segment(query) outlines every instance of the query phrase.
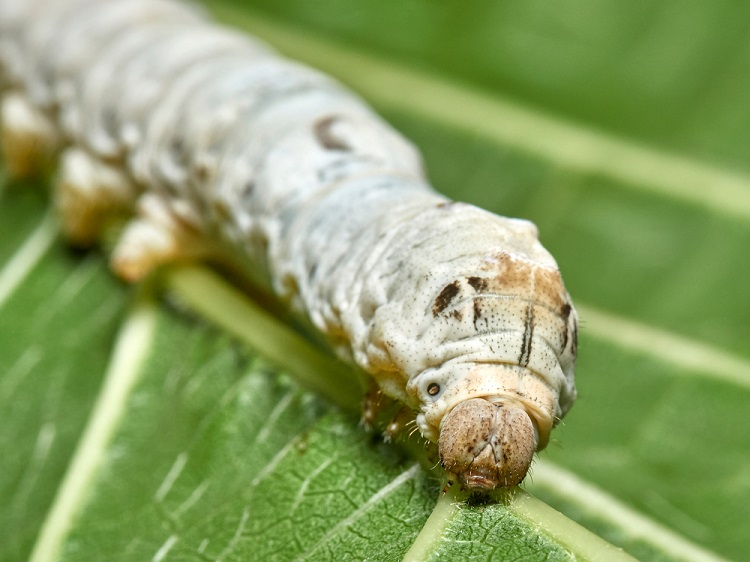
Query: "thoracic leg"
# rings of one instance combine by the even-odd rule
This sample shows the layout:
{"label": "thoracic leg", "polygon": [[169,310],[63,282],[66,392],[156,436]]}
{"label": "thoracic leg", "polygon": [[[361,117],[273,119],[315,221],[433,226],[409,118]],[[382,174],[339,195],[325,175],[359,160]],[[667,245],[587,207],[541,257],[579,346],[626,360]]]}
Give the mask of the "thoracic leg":
{"label": "thoracic leg", "polygon": [[407,428],[410,424],[414,422],[415,414],[410,408],[404,406],[398,410],[386,427],[384,434],[384,439],[387,443],[393,440]]}
{"label": "thoracic leg", "polygon": [[47,114],[33,106],[23,94],[11,91],[4,94],[0,103],[0,121],[2,125],[2,130],[0,134],[0,144],[8,171],[13,177],[24,178],[38,174],[46,169],[59,146],[60,139],[53,121]]}

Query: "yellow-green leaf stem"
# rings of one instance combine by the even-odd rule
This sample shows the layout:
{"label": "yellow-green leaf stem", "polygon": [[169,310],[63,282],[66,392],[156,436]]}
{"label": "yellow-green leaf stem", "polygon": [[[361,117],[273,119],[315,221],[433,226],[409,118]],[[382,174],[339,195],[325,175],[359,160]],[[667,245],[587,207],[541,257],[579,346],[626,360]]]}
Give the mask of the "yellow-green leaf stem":
{"label": "yellow-green leaf stem", "polygon": [[302,384],[324,396],[334,403],[348,410],[358,410],[363,393],[362,381],[355,369],[317,350],[300,336],[264,311],[235,288],[226,283],[215,273],[204,267],[184,266],[170,269],[166,274],[167,286],[199,313],[261,353],[276,365],[292,373]]}
{"label": "yellow-green leaf stem", "polygon": [[560,513],[530,494],[517,488],[513,493],[509,509],[530,522],[540,531],[548,534],[556,541],[574,553],[577,559],[593,561],[630,562],[636,560],[621,549],[610,544]]}
{"label": "yellow-green leaf stem", "polygon": [[460,503],[466,500],[466,494],[462,493],[459,486],[452,486],[447,490],[440,494],[435,507],[420,533],[417,537],[409,551],[404,555],[403,562],[420,562],[427,560],[442,539],[445,531],[460,509]]}

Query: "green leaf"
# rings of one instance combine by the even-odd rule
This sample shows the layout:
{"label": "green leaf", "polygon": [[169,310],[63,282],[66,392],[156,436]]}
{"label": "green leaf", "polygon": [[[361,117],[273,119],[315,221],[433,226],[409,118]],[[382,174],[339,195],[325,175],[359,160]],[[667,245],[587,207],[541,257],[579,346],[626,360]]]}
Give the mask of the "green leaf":
{"label": "green leaf", "polygon": [[[266,39],[284,52],[331,73],[360,92],[422,149],[432,180],[441,191],[500,213],[533,219],[559,263],[583,318],[578,382],[580,399],[536,464],[524,488],[490,502],[467,502],[454,489],[442,496],[440,480],[411,449],[384,445],[358,427],[355,415],[320,398],[352,406],[352,391],[324,381],[347,375],[332,360],[258,313],[215,316],[219,330],[179,305],[159,303],[150,286],[135,293],[114,280],[97,254],[73,255],[55,236],[54,221],[34,185],[0,186],[0,447],[0,560],[24,560],[33,550],[37,560],[328,559],[614,559],[619,553],[575,524],[574,520],[641,559],[688,560],[744,559],[750,551],[750,429],[745,421],[750,395],[750,264],[750,184],[745,102],[750,84],[741,69],[746,46],[743,7],[696,3],[680,5],[569,2],[557,5],[410,0],[283,2],[255,0],[252,8],[226,1],[210,3],[218,16]],[[180,302],[211,316],[224,291],[201,271],[177,270],[166,281]],[[271,365],[271,360],[319,391],[312,395]]]}
{"label": "green leaf", "polygon": [[[149,285],[142,287],[131,305],[126,291],[115,283],[96,254],[81,260],[69,254],[54,235],[54,220],[42,214],[43,202],[39,201],[22,226],[29,235],[0,271],[0,287],[21,262],[27,264],[23,276],[0,305],[8,332],[3,332],[2,390],[7,414],[2,437],[8,451],[18,435],[23,446],[4,459],[2,477],[4,530],[3,559],[23,560],[31,549],[31,560],[178,559],[196,556],[213,559],[395,559],[411,550],[439,495],[440,479],[400,449],[383,444],[358,426],[355,414],[329,406],[269,366],[266,361],[196,317],[158,303]],[[441,500],[452,514],[439,524],[431,523],[421,538],[430,551],[460,554],[472,519],[483,518],[485,528],[516,534],[516,539],[481,543],[500,556],[570,559],[568,551],[545,533],[535,532],[529,516],[500,504],[458,509],[451,494]],[[285,362],[280,351],[307,358],[316,366],[336,365],[286,329],[286,338],[267,339],[278,328],[242,296],[202,270],[186,269],[170,273],[169,284],[183,296],[198,302],[207,293],[218,321],[229,312],[229,330],[237,320],[254,345],[267,344],[266,354]],[[33,191],[6,191],[1,209],[9,214],[34,196]],[[587,544],[602,545],[585,533],[566,542],[584,552]],[[113,332],[122,318],[123,308],[129,309],[113,343]],[[23,260],[34,247],[33,260]]]}

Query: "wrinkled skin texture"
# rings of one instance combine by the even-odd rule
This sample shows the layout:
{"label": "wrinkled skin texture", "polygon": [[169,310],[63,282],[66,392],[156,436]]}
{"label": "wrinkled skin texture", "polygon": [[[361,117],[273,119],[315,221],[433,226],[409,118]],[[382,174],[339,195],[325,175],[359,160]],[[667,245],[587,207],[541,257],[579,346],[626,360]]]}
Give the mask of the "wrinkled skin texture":
{"label": "wrinkled skin texture", "polygon": [[471,399],[457,405],[443,420],[438,443],[441,463],[448,473],[454,475],[463,486],[473,491],[488,491],[498,487],[508,487],[518,485],[527,473],[536,449],[535,431],[531,419],[523,409],[500,403],[496,404],[484,399]]}

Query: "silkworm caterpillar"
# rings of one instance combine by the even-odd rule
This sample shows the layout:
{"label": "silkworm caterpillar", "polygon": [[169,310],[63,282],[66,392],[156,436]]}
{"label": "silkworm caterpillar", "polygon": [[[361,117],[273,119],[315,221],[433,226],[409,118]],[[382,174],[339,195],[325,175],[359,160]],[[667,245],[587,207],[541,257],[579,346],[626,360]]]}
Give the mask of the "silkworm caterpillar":
{"label": "silkworm caterpillar", "polygon": [[131,218],[111,258],[114,271],[134,282],[162,263],[183,259],[225,259],[254,273],[326,336],[338,353],[371,374],[383,393],[414,411],[422,436],[438,444],[441,463],[450,476],[470,489],[482,491],[519,484],[528,471],[534,452],[546,446],[552,429],[573,404],[578,318],[554,260],[538,241],[537,228],[530,222],[498,216],[470,205],[451,201],[428,186],[417,150],[354,95],[327,76],[283,58],[259,42],[210,23],[199,8],[171,0],[0,0],[0,48],[3,136],[7,165],[18,174],[28,173],[42,159],[58,153],[62,162],[54,195],[65,233],[75,244],[94,244],[106,216],[128,213]]}

